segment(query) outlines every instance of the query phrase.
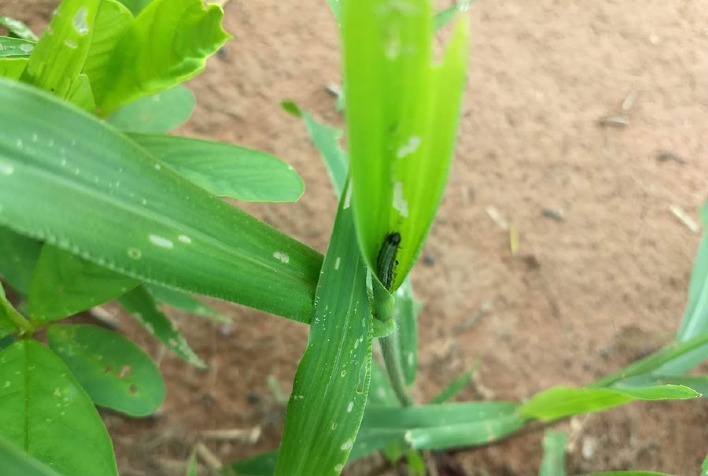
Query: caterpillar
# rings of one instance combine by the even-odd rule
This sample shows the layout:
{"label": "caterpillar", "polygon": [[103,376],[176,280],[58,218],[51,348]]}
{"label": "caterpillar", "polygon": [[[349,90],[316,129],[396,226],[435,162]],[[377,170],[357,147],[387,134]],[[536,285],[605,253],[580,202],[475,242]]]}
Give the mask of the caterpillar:
{"label": "caterpillar", "polygon": [[401,242],[401,236],[398,232],[394,232],[388,234],[384,239],[377,258],[377,274],[380,280],[386,289],[390,290],[393,283],[394,271],[397,264],[396,256]]}

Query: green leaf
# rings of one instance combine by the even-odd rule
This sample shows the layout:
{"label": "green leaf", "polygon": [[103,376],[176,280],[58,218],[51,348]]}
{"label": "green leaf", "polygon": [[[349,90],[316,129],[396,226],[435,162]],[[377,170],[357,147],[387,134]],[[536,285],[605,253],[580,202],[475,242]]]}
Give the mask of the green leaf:
{"label": "green leaf", "polygon": [[95,103],[89,79],[85,74],[80,74],[72,84],[72,86],[67,97],[68,101],[81,109],[91,113],[95,109]]}
{"label": "green leaf", "polygon": [[17,291],[25,295],[28,295],[33,270],[34,270],[42,248],[42,243],[14,232],[8,228],[0,227],[0,260],[0,276]]}
{"label": "green leaf", "polygon": [[51,92],[61,98],[67,98],[84,65],[93,34],[94,22],[101,0],[63,0],[56,10],[51,22],[32,52],[27,67],[20,78],[25,82]]}
{"label": "green leaf", "polygon": [[159,302],[194,315],[203,316],[221,323],[230,323],[233,321],[226,316],[219,313],[206,304],[184,292],[156,285],[146,285],[151,295]]}
{"label": "green leaf", "polygon": [[284,109],[293,114],[304,119],[309,136],[314,145],[319,152],[325,164],[335,191],[337,197],[340,197],[346,182],[348,163],[346,155],[339,142],[344,133],[338,128],[331,127],[319,122],[315,119],[306,111],[293,102],[285,102],[281,104]]}
{"label": "green leaf", "polygon": [[598,411],[607,409],[637,400],[679,400],[695,398],[700,395],[690,388],[678,385],[664,385],[658,386],[635,388],[574,388],[559,386],[540,392],[532,397],[520,407],[519,411],[523,416],[545,420],[552,420],[578,414]]}
{"label": "green leaf", "polygon": [[471,382],[474,375],[474,371],[470,371],[464,373],[452,381],[435,397],[431,401],[431,403],[436,404],[444,403],[450,399]]}
{"label": "green leaf", "polygon": [[196,103],[194,95],[186,87],[176,86],[160,93],[140,98],[120,108],[107,118],[107,122],[124,131],[144,133],[165,133],[187,122],[193,111]]}
{"label": "green leaf", "polygon": [[468,10],[470,5],[471,1],[467,0],[460,0],[456,4],[442,10],[435,14],[434,19],[434,30],[436,31],[440,29],[446,25],[456,17],[458,13]]}
{"label": "green leaf", "polygon": [[418,307],[415,301],[413,293],[412,285],[409,279],[405,279],[400,287],[394,294],[395,299],[394,318],[399,336],[398,340],[400,357],[405,379],[405,383],[409,386],[413,385],[416,376],[418,357],[418,334],[417,321]]}
{"label": "green leaf", "polygon": [[0,26],[7,28],[11,35],[26,40],[35,42],[38,41],[38,38],[31,30],[26,24],[21,21],[5,16],[0,15]]}
{"label": "green leaf", "polygon": [[152,0],[120,0],[120,2],[128,8],[132,13],[132,14],[137,16]]}
{"label": "green leaf", "polygon": [[24,58],[0,58],[0,77],[16,80],[20,78],[28,63],[28,59]]}
{"label": "green leaf", "polygon": [[202,0],[154,0],[142,10],[113,49],[101,83],[92,83],[99,108],[105,115],[140,97],[154,94],[174,86],[195,76],[204,69],[206,58],[217,51],[230,36],[221,28],[223,10],[218,5],[210,5],[205,9]]}
{"label": "green leaf", "polygon": [[310,326],[308,345],[295,376],[292,394],[288,404],[282,442],[275,475],[289,475],[340,474],[354,445],[366,404],[371,368],[371,314],[367,289],[367,269],[358,247],[352,245],[356,240],[352,212],[345,200],[340,200],[340,205],[316,294],[314,314]]}
{"label": "green leaf", "polygon": [[[92,92],[98,91],[102,89],[106,80],[106,75],[110,74],[107,69],[114,51],[122,37],[134,22],[134,18],[130,11],[122,4],[116,0],[103,0],[95,18],[95,30],[84,66],[83,71],[90,79]],[[138,72],[132,69],[133,75]]]}
{"label": "green leaf", "polygon": [[12,333],[32,332],[33,329],[29,322],[17,311],[7,299],[2,283],[0,283],[0,338],[4,337]]}
{"label": "green leaf", "polygon": [[278,450],[274,451],[269,451],[237,462],[223,469],[223,474],[227,475],[244,476],[271,476],[275,473],[276,462],[278,455]]}
{"label": "green leaf", "polygon": [[28,313],[35,321],[49,321],[69,316],[114,299],[140,284],[138,280],[122,275],[50,245],[44,245],[34,271],[30,287],[28,306]]}
{"label": "green leaf", "polygon": [[565,451],[567,436],[564,432],[550,430],[546,430],[543,440],[543,447],[544,451],[540,469],[539,476],[566,476],[565,465]]}
{"label": "green leaf", "polygon": [[29,57],[30,53],[35,48],[35,42],[17,38],[4,37],[0,36],[0,58],[13,57],[20,57],[22,58]]}
{"label": "green leaf", "polygon": [[671,476],[670,474],[662,473],[647,471],[613,471],[609,472],[603,472],[587,474],[576,476]]}
{"label": "green leaf", "polygon": [[517,405],[505,402],[475,402],[473,403],[454,403],[397,408],[383,407],[371,407],[367,408],[361,428],[362,433],[381,431],[397,432],[412,449],[442,449],[454,447],[473,446],[485,444],[498,440],[519,429],[524,424],[524,419],[517,411]]}
{"label": "green leaf", "polygon": [[371,376],[371,381],[369,390],[368,403],[369,406],[387,406],[394,407],[401,406],[392,388],[389,380],[385,372],[375,360],[372,365]]}
{"label": "green leaf", "polygon": [[198,476],[198,467],[197,462],[196,453],[194,450],[190,455],[187,466],[186,472],[186,476]]}
{"label": "green leaf", "polygon": [[336,22],[339,24],[341,20],[342,10],[342,0],[328,0],[329,5],[334,17],[335,17]]}
{"label": "green leaf", "polygon": [[3,474],[10,475],[35,476],[60,476],[59,474],[26,453],[20,450],[16,445],[11,443],[0,435],[0,461],[2,461],[2,468]]}
{"label": "green leaf", "polygon": [[394,0],[363,0],[344,4],[342,30],[343,34],[346,93],[347,135],[353,187],[353,200],[359,240],[368,264],[373,268],[383,244],[390,233],[400,233],[400,248],[396,257],[398,264],[393,274],[392,290],[397,289],[407,275],[420,251],[441,199],[453,150],[465,73],[467,30],[466,18],[461,18],[441,63],[433,66],[432,42],[433,28],[431,1],[418,0],[402,4]]}
{"label": "green leaf", "polygon": [[119,301],[131,314],[134,318],[164,345],[189,363],[201,368],[206,368],[206,364],[192,350],[184,337],[177,329],[172,322],[157,306],[149,291],[142,285],[130,292],[120,297]]}
{"label": "green leaf", "polygon": [[128,136],[174,171],[215,195],[235,198],[247,201],[266,202],[289,202],[298,200],[304,191],[304,183],[292,167],[279,159],[259,151],[228,144],[174,136],[130,134]]}
{"label": "green leaf", "polygon": [[110,438],[93,403],[58,356],[38,342],[31,340],[19,340],[0,353],[0,407],[0,434],[59,473],[67,475],[118,475]]}
{"label": "green leaf", "polygon": [[0,122],[3,126],[0,136],[0,224],[77,254],[97,264],[144,281],[229,300],[303,322],[309,322],[321,261],[320,254],[204,191],[170,170],[131,141],[100,121],[48,95],[22,84],[0,80]]}
{"label": "green leaf", "polygon": [[681,343],[675,341],[660,350],[613,373],[595,382],[590,386],[595,388],[602,387],[608,387],[620,381],[628,379],[637,376],[646,375],[652,373],[660,374],[664,368],[671,365],[671,363],[680,359],[685,355],[708,344],[708,334],[703,334]]}
{"label": "green leaf", "polygon": [[615,384],[617,388],[632,387],[643,387],[669,384],[686,386],[701,394],[704,398],[708,396],[708,376],[704,375],[679,376],[671,375],[648,374],[634,377],[628,379],[622,380]]}
{"label": "green leaf", "polygon": [[[686,342],[698,336],[708,334],[708,233],[704,232],[697,253],[692,271],[689,285],[687,306],[676,337],[676,342]],[[684,373],[708,358],[708,343],[674,359],[659,368],[656,372],[666,375],[676,375]],[[704,229],[708,229],[708,201],[699,210]]]}
{"label": "green leaf", "polygon": [[48,344],[63,360],[95,404],[137,417],[151,415],[162,403],[165,396],[165,389],[161,374],[151,359],[138,347],[129,340],[117,333],[89,325],[55,325],[49,327],[47,331]]}

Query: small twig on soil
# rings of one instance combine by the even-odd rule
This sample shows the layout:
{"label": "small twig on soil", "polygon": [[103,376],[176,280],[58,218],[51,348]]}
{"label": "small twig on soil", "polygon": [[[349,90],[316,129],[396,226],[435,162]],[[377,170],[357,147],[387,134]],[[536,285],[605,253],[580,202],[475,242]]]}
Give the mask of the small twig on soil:
{"label": "small twig on soil", "polygon": [[224,466],[217,456],[208,449],[205,445],[201,443],[196,443],[195,450],[198,458],[202,460],[210,469],[215,470],[221,469]]}
{"label": "small twig on soil", "polygon": [[550,218],[558,222],[562,222],[565,218],[565,214],[563,210],[560,210],[548,208],[543,208],[542,212],[543,216]]}
{"label": "small twig on soil", "polygon": [[103,325],[112,330],[118,330],[120,327],[120,322],[116,315],[108,309],[102,306],[97,306],[89,309],[89,314]]}
{"label": "small twig on soil", "polygon": [[489,206],[486,208],[486,212],[491,219],[502,229],[506,231],[509,229],[509,224],[507,220],[499,211],[495,206]]}
{"label": "small twig on soil", "polygon": [[687,213],[680,207],[675,205],[670,205],[669,209],[674,216],[685,226],[693,233],[697,235],[700,231],[700,227],[698,223]]}
{"label": "small twig on soil", "polygon": [[333,96],[333,97],[338,98],[341,96],[341,88],[337,85],[332,83],[325,85],[325,90]]}
{"label": "small twig on soil", "polygon": [[462,332],[467,330],[474,326],[480,319],[491,313],[494,308],[494,300],[490,300],[485,302],[478,308],[473,312],[471,316],[467,318],[461,323],[456,327],[456,332]]}
{"label": "small twig on soil", "polygon": [[630,121],[628,116],[624,114],[619,114],[617,115],[612,115],[603,117],[598,120],[598,124],[602,126],[625,127],[629,125]]}
{"label": "small twig on soil", "polygon": [[671,151],[667,150],[663,150],[657,153],[657,160],[662,161],[662,162],[671,160],[681,164],[685,164],[685,160],[675,153]]}
{"label": "small twig on soil", "polygon": [[632,90],[628,95],[623,102],[621,106],[622,111],[629,111],[633,106],[636,102],[637,99],[639,95],[639,91],[637,90]]}
{"label": "small twig on soil", "polygon": [[260,438],[262,431],[260,426],[257,426],[251,429],[234,429],[212,430],[204,431],[200,433],[201,436],[208,439],[223,441],[237,441],[252,444],[256,443]]}
{"label": "small twig on soil", "polygon": [[427,470],[428,476],[439,476],[436,459],[433,454],[429,451],[423,451],[422,453],[425,461]]}

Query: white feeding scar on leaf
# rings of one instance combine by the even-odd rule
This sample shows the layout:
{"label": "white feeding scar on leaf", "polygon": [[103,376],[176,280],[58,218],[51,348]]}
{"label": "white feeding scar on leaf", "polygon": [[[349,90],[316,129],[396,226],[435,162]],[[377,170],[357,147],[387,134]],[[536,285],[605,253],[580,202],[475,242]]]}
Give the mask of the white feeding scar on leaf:
{"label": "white feeding scar on leaf", "polygon": [[14,166],[11,164],[6,162],[0,161],[0,175],[9,176],[13,174],[15,170]]}
{"label": "white feeding scar on leaf", "polygon": [[191,238],[189,236],[185,235],[179,235],[178,238],[179,241],[186,244],[191,244],[192,242]]}
{"label": "white feeding scar on leaf", "polygon": [[405,158],[407,156],[413,153],[417,150],[421,143],[421,138],[418,136],[411,136],[405,144],[401,145],[397,151],[396,156],[399,159]]}
{"label": "white feeding scar on leaf", "polygon": [[151,234],[147,237],[151,243],[161,248],[170,249],[174,248],[174,243],[170,240],[166,238],[162,237],[158,235]]}
{"label": "white feeding scar on leaf", "polygon": [[394,184],[393,207],[404,217],[408,217],[408,205],[403,195],[403,185],[400,181]]}
{"label": "white feeding scar on leaf", "polygon": [[283,252],[277,251],[273,253],[274,257],[286,265],[289,261],[289,256],[285,253]]}
{"label": "white feeding scar on leaf", "polygon": [[80,35],[84,35],[89,32],[89,28],[87,22],[88,11],[86,7],[81,7],[77,12],[72,21],[73,27]]}

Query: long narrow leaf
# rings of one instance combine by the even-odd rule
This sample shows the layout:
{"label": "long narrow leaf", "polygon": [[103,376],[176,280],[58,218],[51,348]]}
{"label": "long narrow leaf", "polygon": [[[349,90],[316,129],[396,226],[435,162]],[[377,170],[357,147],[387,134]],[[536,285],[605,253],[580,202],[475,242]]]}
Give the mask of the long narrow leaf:
{"label": "long narrow leaf", "polygon": [[38,38],[25,23],[16,19],[5,16],[0,15],[0,25],[8,29],[11,34],[25,40],[33,41],[34,42],[38,41]]}
{"label": "long narrow leaf", "polygon": [[129,134],[129,137],[176,172],[213,194],[219,196],[230,197],[246,201],[263,202],[290,202],[298,200],[304,191],[304,183],[292,167],[277,158],[259,151],[229,144],[173,136],[159,135]]}
{"label": "long narrow leaf", "polygon": [[[691,275],[688,293],[688,300],[686,309],[676,337],[677,342],[686,342],[698,336],[708,333],[708,232],[704,231],[695,260]],[[682,355],[663,365],[656,373],[668,375],[676,375],[686,372],[701,362],[708,358],[708,343]],[[700,208],[700,215],[704,226],[704,230],[708,230],[708,202]]]}
{"label": "long narrow leaf", "polygon": [[412,449],[438,449],[486,444],[500,439],[519,429],[525,420],[518,412],[515,404],[504,402],[481,402],[477,403],[456,403],[415,407],[390,408],[368,407],[362,425],[362,433],[387,431],[391,441],[395,441],[396,431]]}
{"label": "long narrow leaf", "polygon": [[317,290],[315,310],[311,323],[308,346],[296,373],[293,391],[288,405],[281,447],[275,475],[308,476],[325,472],[336,475],[341,472],[354,445],[366,404],[371,370],[371,320],[366,281],[367,269],[358,247],[352,245],[356,239],[352,211],[344,198],[340,206]]}
{"label": "long narrow leaf", "polygon": [[523,416],[545,420],[552,420],[573,415],[598,411],[607,409],[637,400],[681,400],[695,398],[701,395],[687,387],[679,385],[663,385],[658,386],[635,388],[574,388],[558,386],[538,393],[521,406],[519,411]]}
{"label": "long narrow leaf", "polygon": [[28,63],[28,58],[0,58],[0,77],[16,80],[20,78],[25,70]]}
{"label": "long narrow leaf", "polygon": [[15,38],[4,37],[0,36],[0,58],[15,57],[23,57],[21,58],[29,57],[32,50],[34,49],[36,42]]}
{"label": "long narrow leaf", "polygon": [[101,0],[64,0],[57,8],[50,24],[32,52],[27,67],[22,76],[22,80],[48,91],[61,98],[66,98],[71,90],[74,82],[83,68],[94,31],[94,22]]}
{"label": "long narrow leaf", "polygon": [[206,364],[194,352],[190,347],[185,338],[163,312],[159,310],[150,292],[144,286],[140,286],[120,297],[119,301],[131,314],[136,320],[168,348],[188,362],[198,367],[205,368]]}
{"label": "long narrow leaf", "polygon": [[203,316],[221,323],[231,323],[232,321],[226,316],[221,314],[213,309],[205,303],[184,292],[155,285],[145,285],[150,293],[159,303],[167,305],[194,315]]}
{"label": "long narrow leaf", "polygon": [[4,125],[0,133],[0,224],[49,243],[119,272],[146,281],[230,300],[304,322],[309,322],[322,257],[316,252],[209,194],[176,174],[109,126],[35,89],[17,83],[0,80],[0,122]]}
{"label": "long narrow leaf", "polygon": [[565,465],[565,448],[567,439],[567,435],[563,432],[551,430],[547,430],[544,435],[543,442],[543,457],[539,472],[539,476],[566,476]]}
{"label": "long narrow leaf", "polygon": [[393,0],[363,0],[344,4],[342,23],[346,91],[347,135],[358,236],[367,262],[373,268],[386,237],[393,233],[399,233],[400,243],[391,288],[398,288],[412,266],[422,246],[442,195],[451,158],[465,73],[466,51],[466,21],[461,20],[441,64],[432,66],[432,44],[433,26],[431,4],[428,0],[419,0],[403,3]]}

